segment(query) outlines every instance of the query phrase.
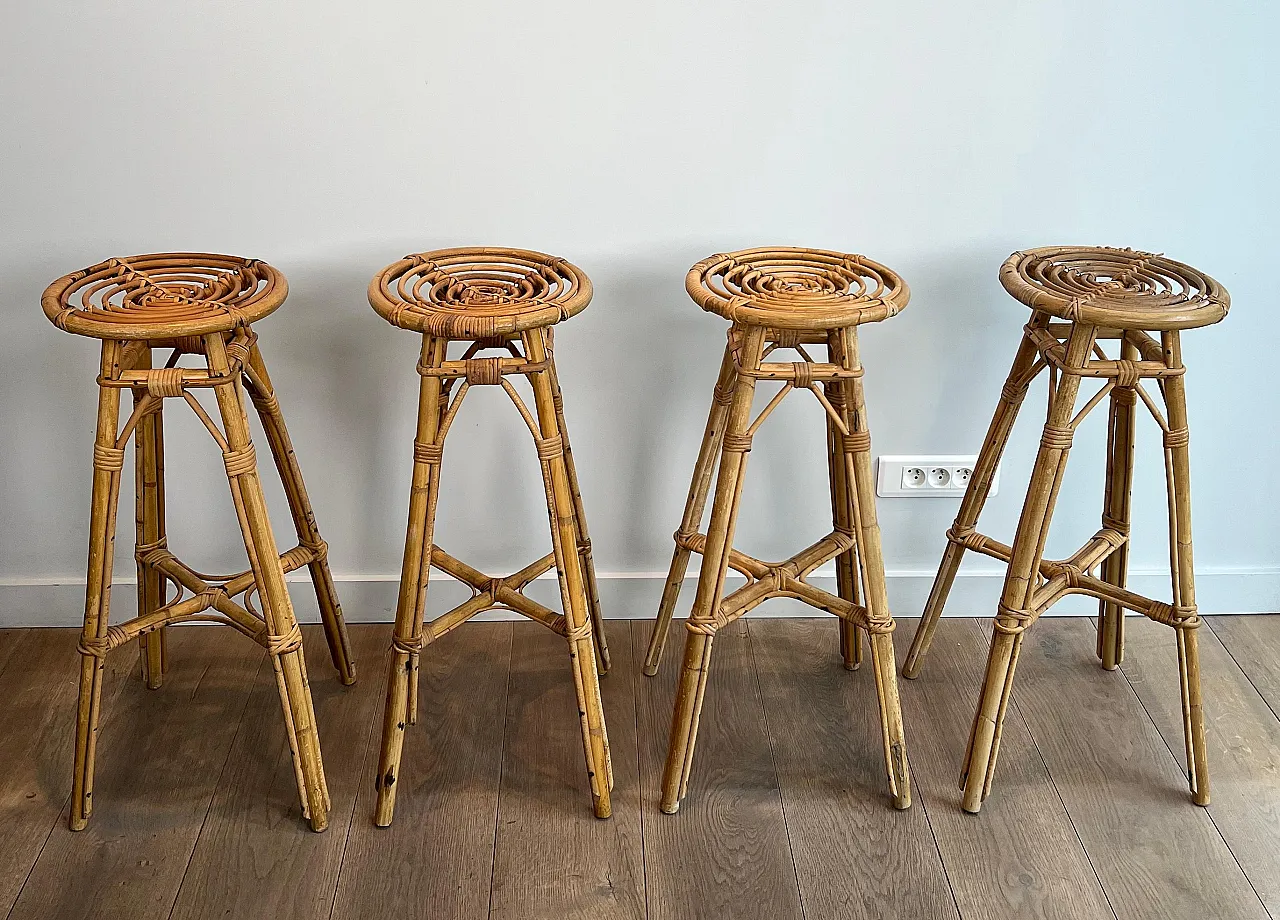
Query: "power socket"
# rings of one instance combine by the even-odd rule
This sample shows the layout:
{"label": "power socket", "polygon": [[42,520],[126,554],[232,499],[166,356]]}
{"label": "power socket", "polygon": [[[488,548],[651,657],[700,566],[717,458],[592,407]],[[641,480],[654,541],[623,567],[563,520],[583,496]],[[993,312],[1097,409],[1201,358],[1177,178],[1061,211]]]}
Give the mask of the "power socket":
{"label": "power socket", "polygon": [[[882,497],[931,497],[962,496],[969,485],[977,455],[906,455],[900,456],[881,456],[878,461],[877,494]],[[999,469],[997,469],[988,494],[995,495],[999,485]]]}

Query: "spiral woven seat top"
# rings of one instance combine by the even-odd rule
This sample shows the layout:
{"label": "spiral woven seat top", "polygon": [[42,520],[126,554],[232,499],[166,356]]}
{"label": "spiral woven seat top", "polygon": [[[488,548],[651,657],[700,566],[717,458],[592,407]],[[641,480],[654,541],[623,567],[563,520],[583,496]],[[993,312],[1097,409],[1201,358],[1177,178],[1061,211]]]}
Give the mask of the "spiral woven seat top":
{"label": "spiral woven seat top", "polygon": [[56,326],[70,332],[98,338],[128,340],[197,336],[231,330],[269,315],[283,302],[289,290],[281,272],[261,261],[225,255],[198,253],[160,253],[114,258],[56,280],[46,288],[41,300],[43,311]]}
{"label": "spiral woven seat top", "polygon": [[580,313],[591,301],[593,287],[583,271],[561,258],[533,251],[501,248],[464,247],[412,254],[382,269],[370,282],[367,295],[373,308],[393,325],[446,338],[468,340],[510,336],[526,330],[549,326]]}
{"label": "spiral woven seat top", "polygon": [[1231,302],[1227,291],[1214,279],[1185,264],[1151,253],[1104,247],[1045,247],[1013,253],[1002,266],[998,275],[1006,291],[1026,305],[1064,319],[1119,329],[1170,330],[1199,327],[1215,323],[1226,317]]}
{"label": "spiral woven seat top", "polygon": [[879,321],[895,315],[908,304],[910,293],[907,284],[892,270],[860,255],[801,248],[767,247],[714,255],[692,266],[686,277],[686,290],[697,304],[732,321],[789,330],[825,330]]}

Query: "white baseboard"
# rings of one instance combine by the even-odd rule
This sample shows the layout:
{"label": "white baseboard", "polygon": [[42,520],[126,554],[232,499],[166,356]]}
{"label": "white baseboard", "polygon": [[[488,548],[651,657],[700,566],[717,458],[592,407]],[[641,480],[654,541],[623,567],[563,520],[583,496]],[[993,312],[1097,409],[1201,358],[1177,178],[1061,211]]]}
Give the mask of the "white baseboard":
{"label": "white baseboard", "polygon": [[[0,579],[0,627],[76,626],[83,620],[84,578],[7,579]],[[1280,611],[1280,568],[1204,568],[1196,573],[1199,610],[1206,614],[1267,613]],[[597,577],[606,618],[648,619],[654,617],[666,573],[602,573]],[[398,575],[334,575],[347,620],[352,623],[393,621],[398,585]],[[950,616],[992,616],[1003,578],[1000,570],[959,573],[945,613]],[[935,574],[932,570],[890,570],[886,577],[893,615],[906,618],[918,616],[926,600]],[[468,590],[444,576],[431,582],[429,610],[438,613],[467,598]],[[319,622],[315,600],[305,574],[290,576],[290,588],[301,622]],[[1153,598],[1169,598],[1168,573],[1131,572],[1130,588]],[[756,609],[751,616],[777,617],[815,615],[812,609],[797,601],[779,598]],[[132,582],[122,579],[116,582],[111,596],[117,622],[133,612],[136,595]],[[1087,597],[1070,597],[1053,607],[1053,615],[1095,615],[1098,603]],[[556,609],[560,606],[555,580],[544,576],[530,587],[530,596]],[[684,616],[692,600],[697,581],[692,574],[686,581],[677,615]],[[814,574],[810,579],[834,592],[834,575]],[[493,611],[480,615],[484,619],[503,619],[517,616],[505,611]]]}

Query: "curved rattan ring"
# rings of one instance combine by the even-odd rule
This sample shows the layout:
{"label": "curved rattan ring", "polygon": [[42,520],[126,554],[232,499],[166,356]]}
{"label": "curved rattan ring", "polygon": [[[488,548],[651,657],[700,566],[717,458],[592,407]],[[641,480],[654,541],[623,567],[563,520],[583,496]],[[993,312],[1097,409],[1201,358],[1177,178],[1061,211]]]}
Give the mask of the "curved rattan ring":
{"label": "curved rattan ring", "polygon": [[894,315],[907,305],[910,295],[906,282],[892,270],[860,255],[801,248],[767,247],[714,255],[694,265],[686,276],[686,291],[699,306],[735,322],[794,330],[823,330],[880,321]]}
{"label": "curved rattan ring", "polygon": [[1152,253],[1105,247],[1045,247],[1013,253],[1000,268],[999,279],[1007,291],[1024,304],[1064,319],[1113,328],[1149,330],[1170,330],[1199,327],[1215,323],[1226,317],[1231,302],[1227,291],[1214,279],[1185,264]]}
{"label": "curved rattan ring", "polygon": [[270,315],[284,300],[289,289],[281,272],[259,260],[217,254],[197,253],[161,253],[114,258],[55,280],[42,294],[42,309],[54,324],[69,332],[98,338],[121,340],[158,339],[203,335],[231,330]]}
{"label": "curved rattan ring", "polygon": [[368,298],[373,309],[395,326],[451,339],[470,340],[510,336],[526,330],[549,326],[580,313],[591,301],[592,285],[583,271],[561,258],[533,251],[502,248],[463,247],[412,254],[382,269],[369,283]]}

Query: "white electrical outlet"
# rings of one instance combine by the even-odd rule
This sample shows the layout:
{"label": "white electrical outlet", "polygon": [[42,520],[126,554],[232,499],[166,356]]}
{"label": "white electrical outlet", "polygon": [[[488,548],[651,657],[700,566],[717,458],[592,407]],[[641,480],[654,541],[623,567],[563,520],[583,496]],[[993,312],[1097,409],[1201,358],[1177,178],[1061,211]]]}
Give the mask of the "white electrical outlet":
{"label": "white electrical outlet", "polygon": [[[943,455],[919,456],[881,456],[878,461],[877,494],[882,497],[931,497],[962,496],[969,485],[977,457],[973,455]],[[988,494],[995,495],[999,485],[999,469],[997,468]]]}

